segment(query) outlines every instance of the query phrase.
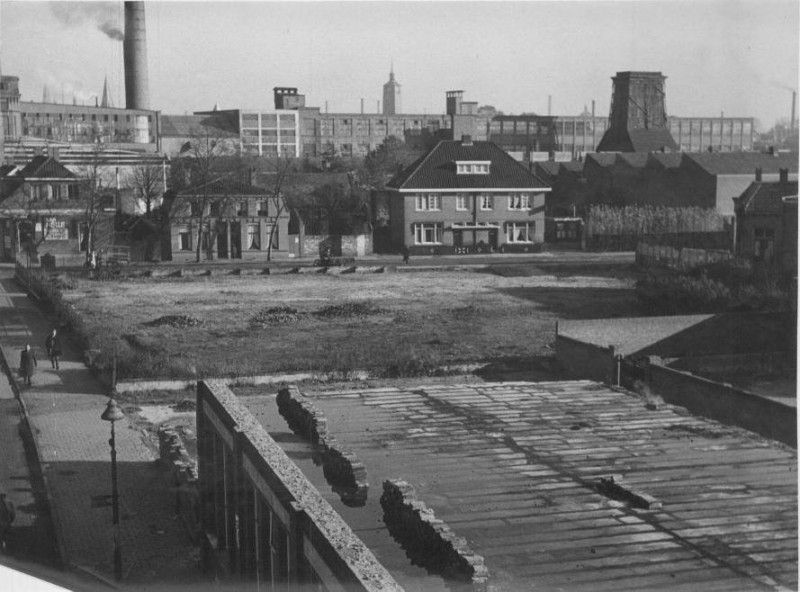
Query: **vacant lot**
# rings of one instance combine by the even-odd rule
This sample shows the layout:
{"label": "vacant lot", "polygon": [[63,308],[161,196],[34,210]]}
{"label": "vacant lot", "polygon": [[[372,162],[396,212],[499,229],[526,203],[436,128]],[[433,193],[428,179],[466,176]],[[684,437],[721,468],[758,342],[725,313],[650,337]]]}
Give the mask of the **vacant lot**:
{"label": "vacant lot", "polygon": [[550,353],[557,319],[638,315],[632,269],[615,268],[607,273],[578,276],[516,266],[514,272],[428,271],[362,274],[294,274],[259,276],[214,276],[194,278],[140,279],[115,282],[80,281],[64,295],[82,314],[92,346],[107,354],[117,348],[120,378],[157,377],[232,376],[294,371],[368,370],[379,376],[409,376],[426,374],[443,365],[499,361],[523,362]]}

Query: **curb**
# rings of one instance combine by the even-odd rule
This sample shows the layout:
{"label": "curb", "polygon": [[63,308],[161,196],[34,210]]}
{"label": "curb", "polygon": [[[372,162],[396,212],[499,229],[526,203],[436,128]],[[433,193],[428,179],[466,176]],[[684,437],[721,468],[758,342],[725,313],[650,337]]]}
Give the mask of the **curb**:
{"label": "curb", "polygon": [[57,566],[63,570],[69,568],[68,554],[63,542],[63,531],[57,508],[51,496],[51,488],[44,470],[44,465],[39,443],[31,423],[30,415],[15,378],[6,358],[2,347],[0,347],[0,368],[7,376],[12,390],[22,412],[23,426],[34,448],[36,460],[33,469],[41,480],[43,485],[46,502],[49,510],[54,532]]}

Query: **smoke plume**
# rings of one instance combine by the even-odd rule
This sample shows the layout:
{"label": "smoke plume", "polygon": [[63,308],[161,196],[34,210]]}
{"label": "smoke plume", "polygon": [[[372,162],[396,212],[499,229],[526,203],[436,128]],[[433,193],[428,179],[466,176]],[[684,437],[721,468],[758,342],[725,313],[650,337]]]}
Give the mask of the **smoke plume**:
{"label": "smoke plume", "polygon": [[51,2],[50,7],[55,18],[63,25],[69,27],[80,27],[88,24],[97,28],[112,40],[124,41],[124,34],[119,25],[121,20],[120,9],[121,3],[105,2]]}

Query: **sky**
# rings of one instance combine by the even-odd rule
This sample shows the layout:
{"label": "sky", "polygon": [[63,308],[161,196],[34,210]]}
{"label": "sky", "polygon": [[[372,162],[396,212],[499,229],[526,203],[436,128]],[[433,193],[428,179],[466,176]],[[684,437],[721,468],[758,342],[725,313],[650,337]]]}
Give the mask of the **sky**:
{"label": "sky", "polygon": [[[512,114],[527,112],[547,114],[549,96],[553,115],[577,115],[594,102],[597,115],[608,115],[613,77],[617,71],[659,71],[666,76],[666,107],[669,115],[755,117],[763,130],[790,116],[793,89],[798,89],[800,21],[800,4],[795,0],[642,0],[478,1],[222,2],[149,0],[145,3],[151,108],[172,115],[214,108],[273,109],[272,87],[297,87],[309,105],[335,112],[359,112],[363,98],[365,112],[376,112],[391,67],[402,90],[403,113],[443,113],[446,90],[464,90],[464,99]],[[122,59],[123,2],[45,2],[0,0],[0,71],[19,77],[23,100],[42,101],[44,85],[50,84],[55,101],[94,103],[107,76],[114,106],[124,106],[124,77]]]}

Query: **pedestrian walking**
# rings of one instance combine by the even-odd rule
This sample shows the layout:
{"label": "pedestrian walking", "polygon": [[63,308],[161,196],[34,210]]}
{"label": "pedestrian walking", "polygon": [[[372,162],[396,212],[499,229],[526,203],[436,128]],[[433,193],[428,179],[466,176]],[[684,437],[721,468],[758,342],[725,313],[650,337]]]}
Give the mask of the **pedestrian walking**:
{"label": "pedestrian walking", "polygon": [[6,499],[6,493],[0,493],[0,551],[6,554],[8,547],[8,540],[12,524],[15,518],[15,509],[13,503],[9,500]]}
{"label": "pedestrian walking", "polygon": [[37,362],[35,355],[29,344],[26,344],[25,349],[21,350],[20,361],[20,373],[27,386],[31,386],[32,382],[32,376],[34,375]]}
{"label": "pedestrian walking", "polygon": [[410,251],[408,247],[404,245],[401,250],[403,261],[406,265],[407,264],[409,263],[410,255]]}
{"label": "pedestrian walking", "polygon": [[59,369],[59,359],[62,354],[61,341],[60,335],[58,335],[57,329],[53,328],[52,332],[48,336],[45,343],[47,354],[51,362],[51,367],[57,370]]}

